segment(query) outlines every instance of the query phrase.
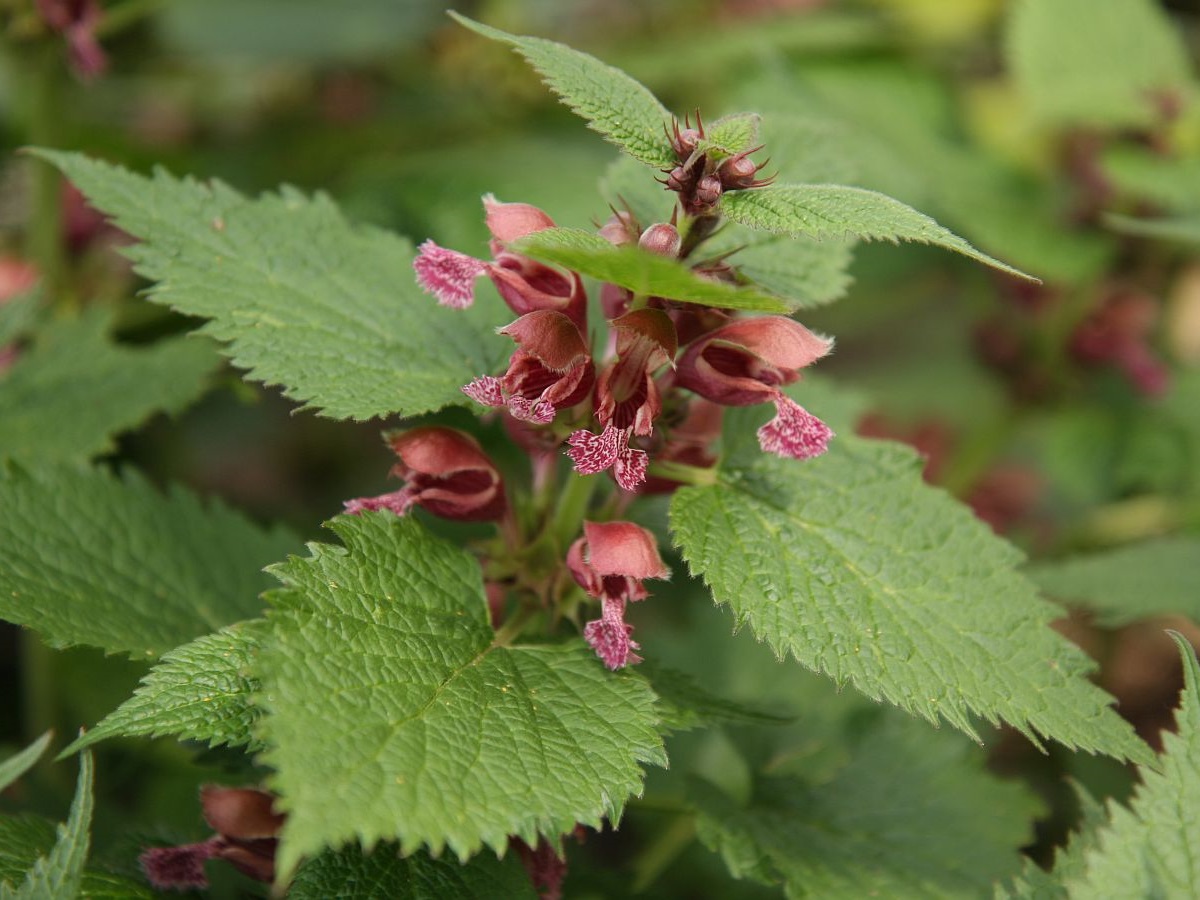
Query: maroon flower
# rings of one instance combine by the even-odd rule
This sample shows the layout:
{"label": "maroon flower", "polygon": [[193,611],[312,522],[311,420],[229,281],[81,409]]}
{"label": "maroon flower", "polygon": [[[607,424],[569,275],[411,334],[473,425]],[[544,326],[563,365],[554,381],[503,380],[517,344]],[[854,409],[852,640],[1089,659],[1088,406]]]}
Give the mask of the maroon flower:
{"label": "maroon flower", "polygon": [[486,273],[510,308],[519,315],[539,310],[556,310],[568,316],[582,332],[586,329],[586,296],[581,279],[575,272],[566,273],[506,249],[506,245],[526,235],[555,226],[553,220],[539,209],[528,204],[499,202],[490,194],[483,198],[487,224],[492,236],[490,244],[493,260],[485,261],[460,252],[441,247],[430,239],[423,243],[413,264],[419,285],[438,299],[441,305],[459,309],[469,307],[474,301],[474,281]]}
{"label": "maroon flower", "polygon": [[98,0],[37,0],[36,9],[46,24],[63,35],[67,42],[72,67],[83,80],[89,80],[101,74],[107,68],[107,58],[96,37],[95,30],[102,16]]}
{"label": "maroon flower", "polygon": [[507,406],[514,418],[539,424],[550,423],[559,409],[572,407],[589,396],[595,380],[594,367],[587,343],[574,322],[564,314],[553,310],[538,310],[524,315],[498,332],[513,338],[519,348],[510,359],[506,373],[502,377],[481,376],[462,388],[465,394],[485,406]]}
{"label": "maroon flower", "polygon": [[498,519],[507,511],[503,483],[499,471],[473,438],[464,432],[440,426],[423,426],[388,436],[390,445],[401,461],[391,471],[408,483],[400,490],[375,497],[352,499],[344,503],[347,513],[357,514],[365,510],[388,510],[403,516],[416,504],[435,515],[458,521],[489,521]]}
{"label": "maroon flower", "polygon": [[514,848],[528,874],[540,900],[562,900],[562,884],[567,871],[567,861],[559,855],[560,851],[543,837],[539,837],[536,848],[532,848],[520,838],[512,838]]}
{"label": "maroon flower", "polygon": [[792,458],[807,459],[824,453],[833,434],[830,428],[784,394],[780,388],[798,379],[797,370],[813,363],[832,349],[832,341],[817,335],[790,319],[776,315],[735,321],[713,331],[690,344],[679,361],[676,384],[718,404],[740,406],[769,401],[776,405],[777,416],[758,431],[759,444],[765,451]]}
{"label": "maroon flower", "polygon": [[640,646],[631,639],[632,627],[623,619],[626,603],[644,600],[649,595],[642,583],[643,578],[669,578],[670,572],[660,558],[654,537],[642,527],[630,522],[597,523],[584,521],[584,536],[573,543],[568,552],[567,564],[575,580],[590,596],[600,599],[602,604],[601,619],[586,624],[584,637],[608,667],[614,670],[641,660],[634,652]]}
{"label": "maroon flower", "polygon": [[660,310],[646,308],[629,313],[613,321],[611,325],[616,334],[617,359],[602,372],[597,381],[595,395],[595,415],[603,429],[599,435],[583,429],[575,432],[568,438],[568,454],[580,474],[591,475],[612,468],[618,484],[626,490],[634,490],[644,481],[648,463],[647,453],[628,447],[632,435],[645,436],[652,434],[654,420],[661,410],[661,399],[653,378],[653,371],[672,361],[677,349],[675,329],[668,315]]}
{"label": "maroon flower", "polygon": [[273,811],[274,795],[254,788],[226,788],[210,785],[201,789],[201,804],[205,821],[218,833],[204,842],[173,847],[149,848],[138,858],[148,879],[155,888],[184,890],[209,887],[204,867],[206,860],[215,858],[227,861],[249,877],[264,882],[272,882],[275,874],[274,861],[278,836],[286,817]]}

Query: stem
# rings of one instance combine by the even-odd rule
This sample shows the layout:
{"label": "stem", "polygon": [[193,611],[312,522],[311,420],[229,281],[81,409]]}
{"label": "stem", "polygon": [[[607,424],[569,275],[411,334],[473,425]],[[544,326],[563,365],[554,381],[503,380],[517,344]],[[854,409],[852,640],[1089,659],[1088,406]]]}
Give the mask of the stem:
{"label": "stem", "polygon": [[1016,423],[1016,415],[1010,410],[1005,410],[998,418],[975,429],[947,465],[939,481],[941,486],[956,497],[964,497],[969,490],[992,465],[1002,449],[1007,445]]}
{"label": "stem", "polygon": [[525,604],[496,632],[492,646],[503,647],[509,646],[520,634],[528,622],[539,611],[533,604]]}
{"label": "stem", "polygon": [[551,528],[561,548],[567,547],[579,531],[590,504],[591,498],[600,479],[596,476],[583,476],[571,471],[567,477],[567,481],[560,495]]}
{"label": "stem", "polygon": [[647,889],[696,838],[695,816],[690,814],[682,814],[669,827],[661,831],[656,839],[645,851],[640,854],[633,867],[633,893],[639,893]]}
{"label": "stem", "polygon": [[[27,236],[27,253],[39,270],[44,295],[54,301],[60,299],[65,269],[65,249],[62,237],[61,202],[61,178],[56,168],[41,160],[33,160],[31,216]],[[47,43],[32,50],[28,56],[25,75],[29,83],[28,138],[36,146],[51,147],[59,140],[59,120],[64,110],[61,102],[62,70],[61,54],[55,44]]]}
{"label": "stem", "polygon": [[694,486],[707,486],[716,484],[719,479],[717,467],[700,467],[667,460],[657,460],[649,465],[647,474]]}

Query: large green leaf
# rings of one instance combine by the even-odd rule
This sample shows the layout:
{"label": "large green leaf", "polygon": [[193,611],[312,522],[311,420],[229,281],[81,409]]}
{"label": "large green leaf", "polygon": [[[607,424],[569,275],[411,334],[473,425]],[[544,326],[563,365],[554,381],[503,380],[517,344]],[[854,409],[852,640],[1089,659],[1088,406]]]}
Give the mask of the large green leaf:
{"label": "large green leaf", "polygon": [[717,485],[679,490],[671,505],[671,529],[693,573],[703,576],[718,603],[729,605],[739,626],[746,623],[781,656],[789,653],[806,666],[935,722],[943,719],[976,737],[972,715],[1009,722],[1036,741],[1039,735],[1091,751],[1144,760],[1149,751],[1108,705],[1110,698],[1085,679],[1092,666],[1083,653],[1046,626],[1057,614],[1015,570],[1021,555],[942,491],[923,484],[917,454],[898,445],[839,436],[825,456],[802,462],[769,456],[741,457],[724,467]]}
{"label": "large green leaf", "polygon": [[639,763],[665,764],[652,693],[638,675],[608,673],[582,641],[559,645],[498,646],[490,626],[479,567],[473,556],[427,533],[416,521],[380,513],[334,519],[331,525],[346,547],[310,544],[311,558],[294,558],[271,569],[288,587],[273,594],[272,635],[258,656],[268,762],[277,770],[273,783],[288,814],[280,854],[281,871],[289,872],[301,856],[358,839],[368,848],[380,840],[397,839],[406,855],[425,845],[436,855],[447,846],[463,860],[486,844],[502,852],[510,834],[535,844],[539,832],[554,836],[572,830],[577,822],[598,826],[602,817],[619,818],[627,796],[640,791],[643,776]]}
{"label": "large green leaf", "polygon": [[13,467],[0,475],[0,617],[37,631],[50,646],[90,645],[143,658],[157,656],[189,640],[262,612],[257,596],[270,583],[260,570],[296,546],[296,539],[281,529],[265,531],[215,501],[206,505],[179,488],[164,495],[133,473],[120,480],[98,471],[57,468],[29,471]]}
{"label": "large green leaf", "polygon": [[[815,737],[777,754],[770,771],[759,769],[753,776],[748,797],[736,798],[700,782],[689,793],[700,812],[697,824],[700,840],[721,855],[733,876],[784,885],[786,897],[828,900],[886,897],[891,900],[980,897],[995,879],[1011,873],[1018,864],[1020,846],[1029,840],[1036,805],[1022,788],[998,780],[984,771],[982,759],[967,742],[950,732],[931,733],[926,725],[880,710],[861,710],[844,732],[821,740]],[[817,746],[825,746],[837,757],[818,773],[812,771]],[[804,731],[803,715],[796,730]]]}
{"label": "large green leaf", "polygon": [[853,255],[855,240],[799,238],[753,231],[742,226],[732,225],[725,228],[710,242],[703,245],[697,256],[714,255],[737,249],[727,260],[744,278],[775,295],[788,298],[794,308],[803,309],[824,305],[841,298],[847,292],[852,280],[848,271]]}
{"label": "large green leaf", "polygon": [[1024,0],[1013,4],[1007,43],[1009,61],[1018,89],[1034,118],[1059,126],[1147,126],[1162,118],[1159,103],[1168,94],[1181,101],[1190,90],[1191,67],[1186,47],[1162,8],[1152,0],[1105,0],[1101,15],[1093,0]]}
{"label": "large green leaf", "polygon": [[33,346],[3,380],[0,395],[0,455],[38,462],[83,460],[114,449],[113,436],[136,426],[155,412],[178,412],[200,395],[219,359],[209,341],[179,338],[161,341],[146,349],[115,344],[106,336],[113,317],[104,309],[93,309],[76,319],[57,321],[40,332]]}
{"label": "large green leaf", "polygon": [[79,895],[91,841],[90,832],[94,807],[93,784],[93,763],[91,753],[86,751],[80,758],[80,766],[75,797],[66,823],[58,827],[56,843],[48,854],[39,858],[28,872],[23,882],[15,892],[10,890],[7,885],[0,883],[0,898],[17,900],[69,900]]}
{"label": "large green leaf", "polygon": [[795,308],[796,304],[756,289],[700,277],[679,262],[632,246],[616,247],[599,235],[577,229],[551,228],[531,234],[512,245],[514,250],[542,261],[561,265],[587,275],[622,286],[637,294],[718,307],[751,311],[786,312]]}
{"label": "large green leaf", "polygon": [[423,852],[403,857],[394,845],[384,844],[365,854],[357,845],[338,851],[328,851],[301,865],[288,891],[289,900],[537,900],[528,875],[512,852],[502,861],[489,854],[480,854],[464,865],[453,859],[435,859]]}
{"label": "large green leaf", "polygon": [[636,159],[655,168],[669,168],[677,163],[666,137],[666,128],[672,117],[648,89],[625,73],[585,53],[546,39],[513,35],[451,12],[451,16],[462,25],[490,39],[510,44],[541,74],[547,86],[575,112],[587,121],[589,126]]}
{"label": "large green leaf", "polygon": [[1154,539],[1112,550],[1032,566],[1026,571],[1032,580],[1050,594],[1064,600],[1075,601],[1097,612],[1102,623],[1117,626],[1154,615],[1181,614],[1194,619],[1200,618],[1200,536],[1178,535]]}
{"label": "large green leaf", "polygon": [[165,654],[143,679],[133,696],[63,751],[63,756],[113,736],[173,736],[181,739],[205,741],[211,746],[223,745],[238,746],[255,744],[252,728],[259,714],[251,698],[259,689],[258,683],[249,673],[253,653],[258,649],[262,622],[252,621],[233,625],[214,634],[206,635]]}
{"label": "large green leaf", "polygon": [[1110,821],[1084,856],[1087,873],[1069,872],[1065,878],[1067,893],[1072,900],[1106,900],[1118,897],[1191,898],[1200,895],[1200,858],[1195,851],[1200,842],[1200,818],[1194,813],[1200,805],[1200,672],[1194,651],[1179,634],[1172,633],[1179,645],[1183,661],[1186,684],[1177,718],[1178,734],[1163,733],[1164,753],[1155,769],[1142,770],[1142,782],[1128,808],[1110,802]]}
{"label": "large green leaf", "polygon": [[172,178],[160,169],[151,179],[79,155],[40,151],[82,190],[89,201],[142,243],[128,250],[141,274],[157,283],[150,297],[182,312],[210,319],[202,331],[228,344],[224,351],[255,380],[282,385],[287,395],[331,417],[363,419],[395,413],[414,415],[466,401],[459,388],[480,372],[493,370],[506,352],[491,330],[505,319],[498,300],[483,298],[469,311],[443,309],[417,287],[412,269],[414,250],[408,241],[378,229],[351,227],[327,196],[306,197],[289,187],[251,201],[222,183]]}
{"label": "large green leaf", "polygon": [[983,253],[927,216],[891,197],[874,191],[842,185],[779,184],[757,189],[732,192],[722,198],[720,210],[729,218],[752,229],[804,237],[831,238],[857,237],[866,240],[915,241],[944,247],[1011,274],[1028,278],[1025,274]]}

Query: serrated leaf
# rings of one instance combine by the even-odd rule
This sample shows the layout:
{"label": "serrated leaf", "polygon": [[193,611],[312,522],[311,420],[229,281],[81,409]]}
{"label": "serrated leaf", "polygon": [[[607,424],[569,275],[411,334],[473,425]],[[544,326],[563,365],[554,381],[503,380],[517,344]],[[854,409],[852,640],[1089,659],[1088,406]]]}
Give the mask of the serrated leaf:
{"label": "serrated leaf", "polygon": [[1104,217],[1104,223],[1117,232],[1145,237],[1189,244],[1200,244],[1200,216],[1183,216],[1171,218],[1145,219],[1115,214],[1109,214]]}
{"label": "serrated leaf", "polygon": [[512,852],[502,861],[489,854],[479,854],[464,865],[453,859],[434,859],[424,852],[402,857],[394,845],[383,844],[366,854],[357,845],[337,852],[328,851],[302,865],[288,889],[289,900],[536,900],[537,895],[526,872]]}
{"label": "serrated leaf", "polygon": [[164,496],[134,472],[118,480],[98,470],[59,468],[30,471],[13,467],[0,473],[0,603],[0,617],[35,630],[53,648],[82,644],[143,658],[158,656],[189,640],[261,612],[258,594],[269,584],[261,569],[296,546],[296,539],[280,528],[266,532],[217,502],[204,503],[177,487]]}
{"label": "serrated leaf", "polygon": [[1171,631],[1183,659],[1185,686],[1176,722],[1178,734],[1163,732],[1163,753],[1154,769],[1142,769],[1142,784],[1137,790],[1128,808],[1110,802],[1110,822],[1099,834],[1097,843],[1085,854],[1086,873],[1067,881],[1067,895],[1074,900],[1104,900],[1115,897],[1191,898],[1200,893],[1200,859],[1194,850],[1200,842],[1200,821],[1194,813],[1200,804],[1200,672],[1194,651],[1182,636]]}
{"label": "serrated leaf", "polygon": [[618,210],[629,209],[643,228],[651,224],[669,221],[675,202],[675,194],[664,189],[643,166],[627,156],[619,155],[609,164],[600,180],[599,191],[609,205]]}
{"label": "serrated leaf", "polygon": [[819,240],[756,232],[733,224],[725,228],[710,242],[703,245],[697,256],[714,255],[739,247],[726,261],[744,278],[775,295],[789,298],[796,309],[807,309],[828,304],[844,296],[852,281],[848,270],[853,256],[854,240]]}
{"label": "serrated leaf", "polygon": [[327,196],[306,197],[290,187],[251,201],[217,180],[205,185],[192,179],[175,179],[159,169],[151,179],[78,155],[39,150],[39,155],[56,165],[102,211],[142,243],[128,250],[140,274],[157,283],[150,298],[182,312],[210,319],[203,332],[227,343],[223,351],[254,380],[283,386],[286,395],[329,417],[363,419],[393,414],[416,415],[466,401],[459,388],[477,374],[495,369],[506,352],[492,330],[505,319],[498,300],[481,298],[470,311],[442,309],[416,285],[412,268],[414,252],[409,241],[377,229],[351,226]]}
{"label": "serrated leaf", "polygon": [[731,155],[748,150],[757,144],[761,117],[756,113],[739,113],[724,116],[705,126],[705,137],[700,146],[709,150],[716,150],[721,155]]}
{"label": "serrated leaf", "polygon": [[[58,826],[56,843],[48,855],[39,858],[20,886],[11,896],[18,900],[65,900],[76,897],[80,892],[84,870],[90,846],[90,831],[94,805],[93,788],[93,764],[91,752],[81,754],[76,792],[66,824]],[[0,884],[0,895],[5,893],[4,886]]]}
{"label": "serrated leaf", "polygon": [[106,310],[94,307],[75,320],[60,320],[41,330],[32,348],[23,353],[0,387],[0,456],[42,463],[80,461],[115,449],[114,435],[138,426],[155,412],[180,412],[202,394],[219,359],[209,341],[181,338],[167,339],[147,348],[123,346],[108,339],[113,316]]}
{"label": "serrated leaf", "polygon": [[1144,760],[1149,751],[1108,705],[1110,698],[1085,679],[1093,665],[1080,650],[1047,627],[1057,614],[1015,570],[1021,555],[946,494],[922,483],[918,456],[906,447],[840,435],[825,456],[802,462],[763,455],[745,467],[725,467],[717,485],[681,489],[671,502],[671,527],[690,569],[706,581],[718,603],[729,605],[739,625],[746,623],[781,656],[789,653],[805,666],[936,723],[943,719],[977,739],[972,715],[1009,722],[1036,742],[1041,734],[1073,748]]}
{"label": "serrated leaf", "polygon": [[1162,8],[1151,0],[1105,0],[1103,15],[1097,15],[1094,0],[1024,0],[1013,5],[1007,38],[1007,55],[1016,83],[1030,112],[1040,121],[1059,126],[1147,126],[1162,117],[1156,98],[1172,95],[1181,101],[1190,90],[1190,65],[1186,47]]}
{"label": "serrated leaf", "polygon": [[637,294],[711,306],[750,311],[786,312],[795,306],[783,299],[747,286],[735,285],[698,276],[680,262],[631,246],[616,247],[597,234],[571,228],[551,228],[531,234],[514,243],[511,249],[538,260],[563,266],[589,276],[627,288]]}
{"label": "serrated leaf", "polygon": [[14,782],[25,774],[42,756],[48,746],[52,736],[52,732],[48,731],[23,750],[0,763],[0,792],[2,792]]}
{"label": "serrated leaf", "polygon": [[764,188],[731,192],[722,197],[720,209],[730,219],[753,229],[782,234],[820,238],[842,238],[853,236],[866,240],[917,241],[947,248],[1010,274],[1025,278],[1029,276],[983,253],[927,216],[891,197],[874,191],[842,185],[775,184]]}
{"label": "serrated leaf", "polygon": [[1097,613],[1101,624],[1115,627],[1155,615],[1181,614],[1194,619],[1200,618],[1200,536],[1178,535],[1149,540],[1115,549],[1053,562],[1044,562],[1027,568],[1026,574],[1046,592],[1063,600],[1078,602]]}
{"label": "serrated leaf", "polygon": [[[642,789],[641,763],[665,764],[652,693],[638,675],[608,673],[586,645],[495,646],[477,561],[470,554],[428,534],[416,521],[383,513],[337,518],[330,524],[346,547],[310,544],[310,558],[294,558],[271,569],[288,587],[273,594],[272,639],[263,647],[256,665],[264,687],[262,733],[270,747],[264,757],[278,771],[272,782],[288,813],[278,863],[286,874],[302,856],[358,839],[368,848],[380,840],[397,839],[406,855],[425,845],[436,855],[446,846],[464,860],[485,844],[502,852],[510,834],[535,844],[538,831],[555,837],[580,823],[598,825],[603,816],[618,819],[627,796]],[[331,808],[331,794],[344,800]]]}
{"label": "serrated leaf", "polygon": [[666,128],[673,117],[649,90],[625,73],[587,54],[548,39],[514,35],[450,12],[450,16],[465,27],[487,38],[509,44],[527,60],[543,78],[546,85],[593,129],[634,158],[654,168],[669,168],[677,163],[666,137]]}
{"label": "serrated leaf", "polygon": [[980,896],[994,880],[1017,868],[1020,846],[1028,840],[1036,803],[1017,785],[1000,781],[985,772],[981,758],[957,735],[931,733],[921,724],[892,715],[876,715],[852,732],[831,739],[844,755],[828,772],[808,778],[807,767],[796,765],[796,771],[757,771],[748,798],[740,802],[703,783],[694,785],[689,797],[700,809],[697,825],[700,841],[721,855],[733,876],[783,884],[786,897],[855,900],[865,897],[885,897],[891,900]]}
{"label": "serrated leaf", "polygon": [[261,620],[233,625],[214,634],[204,636],[166,653],[142,680],[132,697],[65,749],[60,758],[113,736],[172,736],[180,739],[204,741],[211,747],[227,744],[232,747],[252,745],[252,749],[259,749],[251,731],[260,713],[251,702],[260,685],[249,673],[252,659],[260,643]]}
{"label": "serrated leaf", "polygon": [[[6,898],[15,892],[15,886],[22,883],[27,873],[33,866],[39,857],[49,854],[54,845],[56,829],[53,822],[40,816],[23,814],[21,815],[0,817],[0,895]],[[6,885],[9,895],[3,894]]]}
{"label": "serrated leaf", "polygon": [[994,900],[1068,900],[1063,882],[1085,873],[1086,856],[1096,845],[1099,828],[1107,822],[1107,815],[1103,806],[1078,784],[1073,784],[1080,807],[1080,821],[1064,847],[1060,847],[1054,856],[1054,872],[1045,871],[1031,859],[1026,859],[1021,873],[1013,878],[1010,883],[995,885]]}

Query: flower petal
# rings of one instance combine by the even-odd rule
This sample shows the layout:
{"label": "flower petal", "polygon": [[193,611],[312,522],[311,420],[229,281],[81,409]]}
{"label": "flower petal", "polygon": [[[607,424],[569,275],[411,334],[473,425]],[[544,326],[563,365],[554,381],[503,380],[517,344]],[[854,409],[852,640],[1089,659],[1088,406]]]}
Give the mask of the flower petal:
{"label": "flower petal", "polygon": [[436,297],[440,305],[458,309],[470,307],[474,301],[474,280],[486,272],[486,265],[483,261],[462,253],[441,247],[431,240],[427,240],[420,246],[418,254],[413,263],[418,283],[424,290]]}
{"label": "flower petal", "polygon": [[776,417],[758,430],[757,435],[762,450],[781,456],[797,459],[808,459],[821,455],[827,451],[829,442],[834,436],[834,432],[823,422],[786,396],[781,393],[774,400],[777,411]]}

